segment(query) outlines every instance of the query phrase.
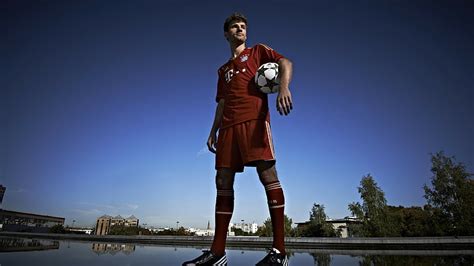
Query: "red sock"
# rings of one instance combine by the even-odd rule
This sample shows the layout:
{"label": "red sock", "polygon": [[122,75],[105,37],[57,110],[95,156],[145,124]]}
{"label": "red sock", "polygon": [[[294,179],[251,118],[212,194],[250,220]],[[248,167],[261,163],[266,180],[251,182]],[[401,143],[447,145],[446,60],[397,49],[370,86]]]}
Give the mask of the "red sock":
{"label": "red sock", "polygon": [[234,205],[234,193],[233,189],[229,190],[219,190],[218,188],[217,193],[216,201],[215,224],[215,231],[214,240],[211,249],[212,253],[219,256],[225,254],[225,247],[228,228],[232,216]]}
{"label": "red sock", "polygon": [[284,205],[285,203],[283,191],[279,181],[271,183],[265,184],[265,187],[268,203],[272,224],[273,234],[273,247],[279,250],[282,254],[286,254],[284,240]]}

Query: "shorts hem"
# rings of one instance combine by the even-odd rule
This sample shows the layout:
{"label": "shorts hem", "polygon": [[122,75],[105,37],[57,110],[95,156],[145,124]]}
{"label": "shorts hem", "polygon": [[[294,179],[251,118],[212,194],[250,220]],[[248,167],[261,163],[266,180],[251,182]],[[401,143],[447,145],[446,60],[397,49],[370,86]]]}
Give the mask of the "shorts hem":
{"label": "shorts hem", "polygon": [[259,158],[255,159],[249,160],[243,164],[245,165],[243,166],[254,167],[257,165],[255,163],[259,161],[265,161],[269,162],[272,161],[276,162],[276,159],[274,158],[269,158],[265,159],[261,158]]}
{"label": "shorts hem", "polygon": [[224,166],[215,166],[215,169],[216,171],[223,168],[225,169],[229,169],[237,173],[242,173],[244,171],[244,167],[243,165],[240,169],[240,167],[236,168],[238,167]]}

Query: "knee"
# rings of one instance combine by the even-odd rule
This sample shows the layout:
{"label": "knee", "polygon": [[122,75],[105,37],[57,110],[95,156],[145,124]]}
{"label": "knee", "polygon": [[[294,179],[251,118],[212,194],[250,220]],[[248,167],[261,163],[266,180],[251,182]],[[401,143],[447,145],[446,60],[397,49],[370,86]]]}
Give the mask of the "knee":
{"label": "knee", "polygon": [[267,169],[261,170],[258,171],[259,178],[262,184],[266,184],[275,182],[279,181],[278,178],[275,166],[273,166]]}
{"label": "knee", "polygon": [[235,174],[234,174],[230,172],[220,171],[218,169],[216,176],[216,188],[219,189],[233,189],[234,177]]}

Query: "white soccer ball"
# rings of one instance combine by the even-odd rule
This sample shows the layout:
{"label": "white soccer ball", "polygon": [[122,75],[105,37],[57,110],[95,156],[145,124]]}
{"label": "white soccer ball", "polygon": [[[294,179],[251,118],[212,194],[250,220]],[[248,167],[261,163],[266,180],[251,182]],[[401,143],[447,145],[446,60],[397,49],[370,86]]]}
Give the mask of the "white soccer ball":
{"label": "white soccer ball", "polygon": [[255,76],[255,82],[258,89],[263,93],[268,94],[275,93],[279,91],[280,81],[278,67],[280,66],[276,63],[270,62],[272,63],[265,63],[259,67]]}

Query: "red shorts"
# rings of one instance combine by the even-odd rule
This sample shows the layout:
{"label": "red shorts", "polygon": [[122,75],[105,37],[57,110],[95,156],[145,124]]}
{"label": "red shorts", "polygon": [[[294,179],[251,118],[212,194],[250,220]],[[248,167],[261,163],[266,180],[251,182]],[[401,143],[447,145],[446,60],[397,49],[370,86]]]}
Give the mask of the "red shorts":
{"label": "red shorts", "polygon": [[244,166],[255,166],[254,162],[260,160],[271,161],[275,159],[272,137],[269,122],[262,120],[252,120],[234,125],[220,130],[216,147],[216,163],[215,168],[229,168],[237,172],[243,172]]}

